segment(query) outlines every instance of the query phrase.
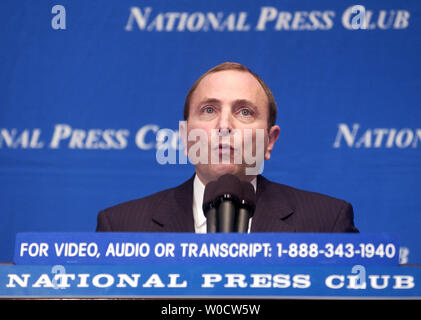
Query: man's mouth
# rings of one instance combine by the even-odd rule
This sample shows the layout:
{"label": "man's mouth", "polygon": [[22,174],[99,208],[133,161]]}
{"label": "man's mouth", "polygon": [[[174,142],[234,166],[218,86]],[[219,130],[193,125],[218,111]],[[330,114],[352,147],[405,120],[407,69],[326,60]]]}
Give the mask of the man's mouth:
{"label": "man's mouth", "polygon": [[221,151],[232,151],[236,150],[230,145],[226,144],[219,144],[218,150],[219,149]]}
{"label": "man's mouth", "polygon": [[218,147],[218,152],[219,156],[224,157],[224,158],[227,157],[231,158],[234,157],[235,152],[235,148],[228,144],[220,144]]}

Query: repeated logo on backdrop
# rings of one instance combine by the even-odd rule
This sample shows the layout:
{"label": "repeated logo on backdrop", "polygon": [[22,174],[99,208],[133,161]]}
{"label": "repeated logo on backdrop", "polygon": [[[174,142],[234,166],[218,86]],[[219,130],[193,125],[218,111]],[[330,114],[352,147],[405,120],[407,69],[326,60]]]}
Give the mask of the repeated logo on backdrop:
{"label": "repeated logo on backdrop", "polygon": [[390,29],[406,29],[409,24],[410,13],[406,10],[370,10],[360,5],[354,5],[341,12],[336,12],[332,10],[296,11],[286,11],[270,6],[261,7],[257,14],[258,18],[254,22],[249,16],[257,12],[240,11],[227,13],[222,11],[196,12],[158,11],[151,7],[131,7],[125,30],[130,31],[139,30],[143,31],[176,32],[196,32],[200,31],[233,32],[262,31],[270,30],[279,31],[304,31],[331,30],[335,25],[335,19],[339,16],[342,27],[349,30],[366,29],[372,30],[377,29],[383,30]]}
{"label": "repeated logo on backdrop", "polygon": [[[129,129],[87,129],[73,128],[68,124],[55,124],[52,136],[44,137],[40,128],[19,130],[15,128],[10,129],[6,128],[0,128],[0,148],[17,149],[41,149],[45,148],[56,149],[65,148],[69,149],[104,150],[123,150],[127,148],[130,139],[134,140],[137,147],[142,150],[159,149],[178,149],[182,146],[178,131],[167,128],[162,128],[157,124],[148,124],[141,126],[132,136]],[[365,128],[359,123],[350,124],[344,123],[339,123],[337,133],[333,140],[333,148],[397,148],[401,149],[410,148],[418,148],[421,144],[421,128]]]}
{"label": "repeated logo on backdrop", "polygon": [[348,201],[353,205],[356,225],[362,233],[391,232],[400,236],[402,263],[420,263],[421,257],[418,234],[421,224],[421,201],[418,195],[418,182],[421,178],[420,71],[421,42],[420,5],[413,1],[366,1],[362,3],[330,0],[317,5],[311,0],[250,2],[220,0],[172,2],[157,0],[153,2],[121,1],[108,2],[75,0],[71,2],[30,6],[19,0],[12,5],[0,2],[0,40],[2,47],[0,63],[0,184],[6,186],[1,194],[2,228],[0,234],[0,261],[10,261],[15,233],[29,231],[94,231],[98,210],[177,185],[190,178],[194,170],[190,165],[171,166],[170,154],[184,155],[179,126],[184,95],[198,77],[212,67],[227,60],[242,63],[261,76],[273,92],[279,108],[277,123],[281,126],[281,133],[264,173],[268,179],[302,189],[324,193]]}

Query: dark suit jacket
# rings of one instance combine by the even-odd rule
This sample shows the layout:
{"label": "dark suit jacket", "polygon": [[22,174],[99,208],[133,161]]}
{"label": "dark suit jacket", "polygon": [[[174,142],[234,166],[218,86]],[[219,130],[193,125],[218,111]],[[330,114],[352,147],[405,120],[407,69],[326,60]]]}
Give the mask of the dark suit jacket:
{"label": "dark suit jacket", "polygon": [[[271,182],[262,176],[257,176],[256,208],[251,225],[251,232],[358,232],[353,221],[353,210],[350,204],[342,200],[311,192],[299,190],[288,186]],[[98,217],[97,231],[134,232],[194,232],[194,223],[192,207],[193,195],[193,177],[181,185],[177,187],[159,192],[141,199],[134,200],[111,207],[99,212]]]}

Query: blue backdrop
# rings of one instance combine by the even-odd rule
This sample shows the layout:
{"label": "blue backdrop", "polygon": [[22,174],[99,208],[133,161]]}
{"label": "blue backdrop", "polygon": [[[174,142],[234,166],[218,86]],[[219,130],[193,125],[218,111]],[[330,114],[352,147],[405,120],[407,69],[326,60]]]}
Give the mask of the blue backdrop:
{"label": "blue backdrop", "polygon": [[12,261],[15,232],[34,231],[94,231],[98,210],[180,184],[193,174],[192,165],[159,165],[155,159],[158,130],[168,128],[177,131],[186,93],[195,80],[211,67],[225,61],[235,61],[244,64],[260,75],[271,88],[277,101],[279,110],[277,121],[281,128],[281,134],[270,161],[265,164],[264,176],[274,181],[344,199],[354,206],[356,224],[362,233],[391,232],[399,235],[403,251],[403,263],[421,263],[420,225],[421,200],[418,182],[421,177],[421,36],[421,4],[416,1],[262,1],[164,1],[117,0],[113,1],[26,1],[0,1],[0,261]]}

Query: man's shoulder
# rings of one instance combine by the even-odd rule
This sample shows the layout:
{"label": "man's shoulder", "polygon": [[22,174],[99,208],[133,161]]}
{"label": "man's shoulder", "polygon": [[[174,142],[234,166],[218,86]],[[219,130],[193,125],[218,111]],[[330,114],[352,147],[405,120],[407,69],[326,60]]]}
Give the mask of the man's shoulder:
{"label": "man's shoulder", "polygon": [[312,201],[326,202],[341,205],[348,202],[339,198],[329,195],[317,192],[302,189],[279,183],[271,181],[265,178],[264,177],[266,185],[266,189],[270,192],[276,193],[285,198],[289,200],[290,204],[299,203],[303,201],[303,200]]}
{"label": "man's shoulder", "polygon": [[106,208],[100,211],[98,215],[98,220],[97,231],[108,231],[117,229],[118,230],[131,230],[135,228],[138,230],[139,226],[147,228],[147,226],[151,220],[153,215],[162,212],[168,212],[179,202],[183,200],[179,198],[192,186],[191,178],[181,185],[163,190],[143,197],[123,202]]}
{"label": "man's shoulder", "polygon": [[289,208],[293,214],[289,218],[289,222],[293,225],[301,232],[358,232],[354,225],[354,217],[352,205],[347,201],[328,195],[316,192],[304,190],[278,183],[265,180],[263,184],[267,192],[266,199],[270,198],[275,199],[278,204]]}
{"label": "man's shoulder", "polygon": [[151,206],[158,205],[166,201],[173,201],[175,197],[178,193],[188,192],[189,189],[192,189],[193,178],[190,179],[177,186],[162,190],[143,197],[123,202],[109,207],[103,210],[104,211],[112,212],[115,211],[120,211],[127,208],[127,209],[140,208],[146,206]]}
{"label": "man's shoulder", "polygon": [[126,210],[130,210],[136,208],[140,208],[153,205],[171,197],[171,195],[174,191],[175,187],[156,192],[146,196],[126,201],[113,205],[102,210],[102,211],[113,212],[120,212]]}

